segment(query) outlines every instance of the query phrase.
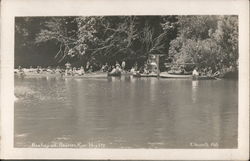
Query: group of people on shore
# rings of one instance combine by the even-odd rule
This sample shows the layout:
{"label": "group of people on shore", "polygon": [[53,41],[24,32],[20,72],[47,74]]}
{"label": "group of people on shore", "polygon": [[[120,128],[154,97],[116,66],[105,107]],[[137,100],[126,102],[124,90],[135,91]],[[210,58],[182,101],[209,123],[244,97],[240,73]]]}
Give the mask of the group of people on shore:
{"label": "group of people on shore", "polygon": [[72,67],[72,65],[68,62],[65,64],[65,68],[60,68],[62,67],[58,66],[55,68],[49,66],[45,68],[40,67],[42,66],[38,66],[35,68],[34,69],[31,65],[30,68],[22,68],[20,65],[17,70],[16,68],[14,71],[16,73],[25,74],[29,73],[42,74],[61,74],[67,76],[83,75],[87,73],[92,73],[96,71],[104,72],[108,72],[113,73],[125,71],[125,67],[126,63],[125,61],[122,61],[121,66],[117,61],[115,65],[112,66],[107,63],[104,66],[103,64],[99,70],[94,70],[92,64],[91,66],[89,62],[87,62],[85,68],[82,66],[78,67]]}
{"label": "group of people on shore", "polygon": [[83,75],[87,73],[100,72],[104,72],[112,74],[126,73],[128,72],[134,74],[138,73],[143,74],[148,74],[154,72],[156,73],[157,69],[156,65],[151,65],[146,63],[138,68],[138,66],[136,62],[133,67],[129,70],[130,69],[125,69],[126,67],[126,62],[123,60],[120,64],[118,61],[113,65],[106,63],[98,68],[94,70],[92,64],[91,66],[89,62],[86,63],[85,67],[81,66],[80,67],[76,67],[72,66],[68,61],[64,66],[64,68],[59,67],[61,66],[53,67],[49,66],[45,68],[40,67],[42,66],[38,66],[34,69],[31,65],[30,68],[22,68],[20,65],[15,71],[15,73],[28,74],[26,73],[37,74],[59,74],[67,76],[79,76]]}

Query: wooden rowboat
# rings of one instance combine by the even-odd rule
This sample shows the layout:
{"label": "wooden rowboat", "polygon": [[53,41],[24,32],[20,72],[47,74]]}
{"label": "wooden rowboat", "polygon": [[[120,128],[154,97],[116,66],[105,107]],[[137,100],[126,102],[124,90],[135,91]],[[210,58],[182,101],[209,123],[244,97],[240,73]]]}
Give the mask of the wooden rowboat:
{"label": "wooden rowboat", "polygon": [[145,74],[135,73],[134,72],[133,77],[157,77],[157,74],[153,73],[149,74]]}
{"label": "wooden rowboat", "polygon": [[215,80],[216,78],[217,77],[209,76],[200,76],[196,77],[192,77],[194,81],[195,80]]}
{"label": "wooden rowboat", "polygon": [[180,79],[179,78],[183,79],[187,79],[200,80],[215,80],[216,78],[217,77],[209,76],[199,76],[195,77],[191,75],[186,75],[174,74],[170,74],[166,72],[162,72],[161,74],[160,72],[160,77],[163,78],[176,78]]}
{"label": "wooden rowboat", "polygon": [[121,76],[121,72],[116,72],[112,73],[110,72],[106,75],[111,76],[120,77]]}
{"label": "wooden rowboat", "polygon": [[191,79],[192,77],[192,75],[186,75],[174,74],[170,74],[167,72],[161,72],[160,75],[161,78],[176,78]]}

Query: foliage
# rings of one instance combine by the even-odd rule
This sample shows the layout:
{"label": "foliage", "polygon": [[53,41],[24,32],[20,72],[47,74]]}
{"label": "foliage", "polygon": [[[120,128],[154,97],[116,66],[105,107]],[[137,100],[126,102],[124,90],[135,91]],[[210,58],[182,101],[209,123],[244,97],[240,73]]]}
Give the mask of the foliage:
{"label": "foliage", "polygon": [[88,61],[93,64],[103,64],[107,62],[112,65],[117,61],[126,60],[127,64],[133,65],[136,62],[142,65],[147,58],[149,54],[159,54],[171,57],[175,63],[193,63],[202,68],[211,67],[215,69],[231,66],[237,68],[238,52],[238,16],[176,16],[172,15],[170,16],[97,16],[63,17],[25,17],[16,18],[15,33],[16,34],[15,45],[17,54],[22,51],[27,52],[31,49],[34,51],[40,50],[53,55],[57,63],[64,63],[69,60],[72,63],[77,62],[80,64],[84,64]]}
{"label": "foliage", "polygon": [[238,51],[238,25],[236,16],[180,16],[178,20],[179,25],[177,38],[173,40],[170,44],[170,49],[169,53],[176,63],[193,63],[197,66],[201,68],[206,68],[210,67],[214,69],[220,69],[232,66],[237,69]]}

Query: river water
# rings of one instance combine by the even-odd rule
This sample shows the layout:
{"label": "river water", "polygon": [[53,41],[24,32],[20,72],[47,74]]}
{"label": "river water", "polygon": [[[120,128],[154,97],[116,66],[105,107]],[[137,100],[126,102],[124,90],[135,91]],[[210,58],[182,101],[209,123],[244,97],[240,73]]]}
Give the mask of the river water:
{"label": "river water", "polygon": [[122,77],[120,78],[87,78],[83,79],[61,78],[15,78],[15,95],[17,99],[15,102],[14,113],[15,117],[14,124],[14,147],[23,147],[92,148],[237,148],[238,96],[238,81],[234,80],[205,80],[199,81],[171,79],[143,78]]}

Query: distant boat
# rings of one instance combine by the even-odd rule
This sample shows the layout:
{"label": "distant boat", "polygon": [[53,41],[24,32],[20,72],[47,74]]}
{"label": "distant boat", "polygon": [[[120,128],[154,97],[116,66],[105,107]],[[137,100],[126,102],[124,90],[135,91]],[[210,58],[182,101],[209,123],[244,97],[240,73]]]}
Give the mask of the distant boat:
{"label": "distant boat", "polygon": [[193,77],[195,76],[191,77],[194,79],[192,80],[214,80],[218,78],[211,76],[203,76]]}
{"label": "distant boat", "polygon": [[192,74],[187,74],[189,75],[185,74],[170,74],[167,72],[162,72],[161,74],[160,72],[160,77],[163,78],[179,78],[186,79],[201,80],[214,80],[218,78],[211,76],[192,76]]}
{"label": "distant boat", "polygon": [[133,76],[134,77],[157,77],[157,74],[156,73],[142,74],[138,73],[134,73]]}
{"label": "distant boat", "polygon": [[78,74],[74,75],[69,75],[65,76],[65,75],[62,77],[67,78],[106,78],[107,76],[107,74],[103,72],[98,72],[96,73],[87,73],[83,75],[76,75]]}
{"label": "distant boat", "polygon": [[110,72],[109,71],[108,76],[112,76],[119,77],[121,76],[121,72]]}
{"label": "distant boat", "polygon": [[182,78],[191,79],[192,77],[192,75],[190,74],[186,75],[180,74],[170,74],[167,72],[161,72],[160,75],[161,78]]}

